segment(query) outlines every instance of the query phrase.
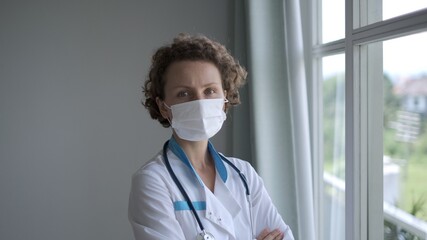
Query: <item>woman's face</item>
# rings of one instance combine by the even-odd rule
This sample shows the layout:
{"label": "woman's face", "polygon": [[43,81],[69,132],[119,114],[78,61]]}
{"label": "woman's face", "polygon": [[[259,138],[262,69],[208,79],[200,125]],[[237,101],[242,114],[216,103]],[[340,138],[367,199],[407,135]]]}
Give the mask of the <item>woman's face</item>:
{"label": "woman's face", "polygon": [[171,64],[168,68],[165,75],[165,82],[164,91],[165,97],[163,101],[157,99],[157,103],[161,112],[164,117],[170,117],[170,112],[163,106],[163,102],[169,106],[190,101],[205,99],[226,98],[222,86],[221,76],[217,67],[212,63],[205,61],[179,61]]}

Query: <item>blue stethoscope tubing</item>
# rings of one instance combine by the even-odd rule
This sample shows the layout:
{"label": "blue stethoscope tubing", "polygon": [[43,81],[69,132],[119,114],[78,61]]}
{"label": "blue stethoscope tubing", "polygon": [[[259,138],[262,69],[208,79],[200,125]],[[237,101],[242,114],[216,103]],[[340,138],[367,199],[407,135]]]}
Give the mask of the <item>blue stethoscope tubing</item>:
{"label": "blue stethoscope tubing", "polygon": [[[163,147],[163,155],[166,167],[173,180],[179,189],[181,193],[184,197],[198,224],[202,232],[202,234],[206,234],[206,231],[201,221],[199,216],[196,211],[194,206],[190,198],[180,182],[173,171],[168,158],[167,155],[167,150],[169,142],[169,141],[170,140],[166,141]],[[252,222],[252,208],[250,198],[250,190],[245,175],[229,160],[224,156],[221,154],[219,154],[222,160],[225,162],[235,170],[238,174],[245,188],[247,198],[249,205],[250,218],[251,226],[251,232],[253,235]]]}

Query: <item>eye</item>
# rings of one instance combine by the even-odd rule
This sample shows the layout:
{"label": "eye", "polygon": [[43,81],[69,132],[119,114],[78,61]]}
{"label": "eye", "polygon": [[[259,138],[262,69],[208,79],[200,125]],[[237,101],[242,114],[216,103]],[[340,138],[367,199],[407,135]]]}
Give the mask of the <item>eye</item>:
{"label": "eye", "polygon": [[205,90],[205,94],[207,95],[211,95],[216,93],[216,91],[212,88],[208,88]]}
{"label": "eye", "polygon": [[177,97],[185,97],[189,96],[189,92],[187,91],[181,91],[177,93]]}

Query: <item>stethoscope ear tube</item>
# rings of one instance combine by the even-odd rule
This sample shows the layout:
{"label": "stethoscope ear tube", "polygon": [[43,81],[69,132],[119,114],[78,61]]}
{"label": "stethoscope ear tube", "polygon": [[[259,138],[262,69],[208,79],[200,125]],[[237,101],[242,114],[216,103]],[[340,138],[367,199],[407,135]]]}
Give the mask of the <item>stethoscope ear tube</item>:
{"label": "stethoscope ear tube", "polygon": [[204,227],[199,217],[191,200],[176,176],[172,169],[167,156],[167,149],[169,142],[170,141],[166,141],[163,147],[163,152],[165,164],[169,172],[175,183],[183,195],[193,214],[197,221],[200,228],[202,232],[206,232],[205,231]]}
{"label": "stethoscope ear tube", "polygon": [[241,179],[246,191],[246,195],[250,196],[250,192],[246,177],[245,176],[233,163],[224,156],[221,154],[219,154],[220,156],[223,160],[225,162],[235,170],[239,175]]}

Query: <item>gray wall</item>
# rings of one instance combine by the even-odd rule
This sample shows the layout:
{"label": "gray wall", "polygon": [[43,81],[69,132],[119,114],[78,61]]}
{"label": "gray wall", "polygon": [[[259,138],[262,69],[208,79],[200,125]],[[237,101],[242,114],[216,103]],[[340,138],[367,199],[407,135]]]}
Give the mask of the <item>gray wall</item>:
{"label": "gray wall", "polygon": [[[233,1],[225,0],[211,1],[207,0],[165,1],[160,0],[120,1],[83,0],[77,1],[31,1],[1,0],[0,5],[0,239],[10,240],[21,239],[45,240],[50,239],[92,239],[132,239],[132,232],[127,220],[127,202],[131,175],[138,167],[161,149],[161,145],[170,135],[170,131],[152,120],[141,104],[141,87],[147,71],[150,57],[154,49],[167,42],[179,32],[203,33],[231,47],[233,39]],[[213,140],[219,150],[226,151],[226,128]]]}

